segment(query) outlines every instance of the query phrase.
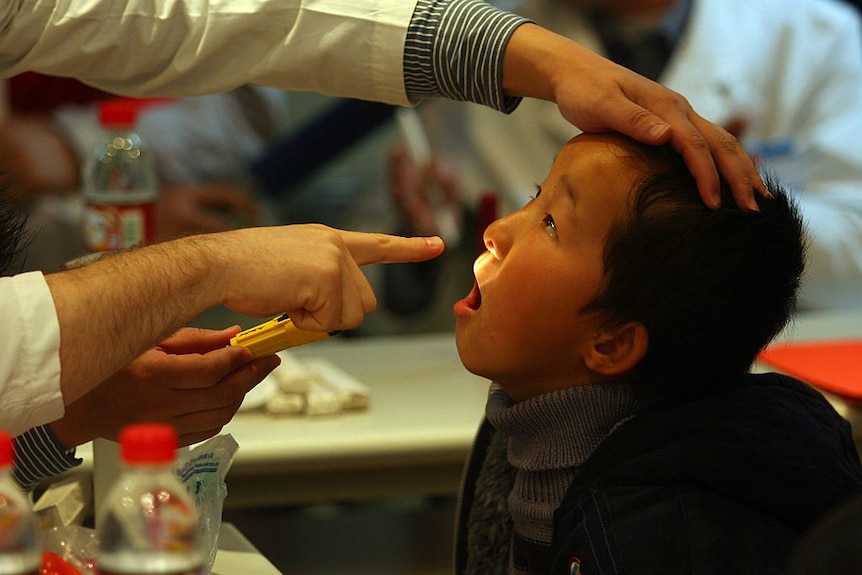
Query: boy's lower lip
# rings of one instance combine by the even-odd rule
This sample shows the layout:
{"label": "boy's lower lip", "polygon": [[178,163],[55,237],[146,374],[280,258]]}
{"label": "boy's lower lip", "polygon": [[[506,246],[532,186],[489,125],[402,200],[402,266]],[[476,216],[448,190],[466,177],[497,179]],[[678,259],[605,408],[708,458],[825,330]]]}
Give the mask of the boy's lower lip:
{"label": "boy's lower lip", "polygon": [[468,316],[470,314],[476,311],[470,307],[467,302],[467,298],[463,298],[455,303],[453,307],[453,312],[456,318],[460,318]]}

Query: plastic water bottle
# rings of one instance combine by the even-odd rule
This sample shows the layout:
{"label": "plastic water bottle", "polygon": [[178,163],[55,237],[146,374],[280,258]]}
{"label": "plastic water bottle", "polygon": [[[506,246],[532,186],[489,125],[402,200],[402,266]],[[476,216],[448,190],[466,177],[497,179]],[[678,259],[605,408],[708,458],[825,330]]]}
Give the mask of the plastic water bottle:
{"label": "plastic water bottle", "polygon": [[187,489],[177,476],[173,468],[176,456],[176,432],[168,424],[133,424],[123,429],[119,438],[123,471],[98,511],[96,525],[99,548],[97,571],[102,575],[197,575],[202,573],[205,557],[198,531],[198,513]]}
{"label": "plastic water bottle", "polygon": [[139,108],[148,101],[121,98],[102,102],[99,111],[100,122],[106,133],[106,141],[95,147],[93,155],[83,173],[84,221],[84,238],[86,247],[92,252],[113,250],[151,241],[154,235],[154,207],[159,194],[158,176],[154,160],[149,150],[134,129]]}
{"label": "plastic water bottle", "polygon": [[29,501],[12,477],[13,455],[14,451],[12,438],[6,431],[0,431],[0,575],[35,575],[39,571],[42,549],[41,536],[34,513]]}

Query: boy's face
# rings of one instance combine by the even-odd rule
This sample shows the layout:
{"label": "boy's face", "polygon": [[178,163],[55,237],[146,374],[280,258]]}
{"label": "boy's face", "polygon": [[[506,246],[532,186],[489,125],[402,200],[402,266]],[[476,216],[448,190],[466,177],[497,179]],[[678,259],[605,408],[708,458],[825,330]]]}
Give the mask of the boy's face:
{"label": "boy's face", "polygon": [[601,377],[587,368],[583,360],[600,328],[600,322],[594,314],[581,312],[582,307],[593,300],[604,288],[603,250],[609,229],[625,212],[629,195],[639,174],[631,165],[625,140],[615,135],[584,135],[575,138],[563,147],[537,196],[523,208],[495,222],[486,230],[484,238],[487,249],[474,263],[476,286],[467,297],[455,304],[457,346],[464,366],[472,372],[496,381],[516,402],[551,390],[599,382]]}

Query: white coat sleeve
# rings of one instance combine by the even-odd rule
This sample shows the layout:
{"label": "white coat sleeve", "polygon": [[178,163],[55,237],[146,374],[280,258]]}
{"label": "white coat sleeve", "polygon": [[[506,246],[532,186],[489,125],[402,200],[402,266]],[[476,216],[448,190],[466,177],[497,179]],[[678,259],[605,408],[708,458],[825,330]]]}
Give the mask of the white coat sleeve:
{"label": "white coat sleeve", "polygon": [[58,419],[64,414],[64,404],[60,384],[60,328],[51,294],[43,275],[39,272],[31,272],[9,277],[0,278],[0,315],[3,319],[4,334],[0,341],[0,426],[15,436],[34,426]]}
{"label": "white coat sleeve", "polygon": [[204,0],[126,0],[122,2],[31,0],[27,2],[0,2],[0,72],[8,76],[29,70],[57,76],[72,76],[111,92],[134,95],[190,95],[219,92],[250,83],[296,90],[312,90],[335,96],[344,96],[397,104],[409,104],[404,87],[403,60],[405,37],[416,2],[408,0],[365,0],[356,3],[339,0],[233,0],[227,3]]}

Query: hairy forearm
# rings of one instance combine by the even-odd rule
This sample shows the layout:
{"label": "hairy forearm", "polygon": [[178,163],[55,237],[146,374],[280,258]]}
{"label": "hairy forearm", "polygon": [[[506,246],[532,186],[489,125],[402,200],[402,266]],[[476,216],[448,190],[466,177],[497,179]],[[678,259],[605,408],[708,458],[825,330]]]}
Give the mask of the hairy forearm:
{"label": "hairy forearm", "polygon": [[147,247],[98,261],[85,267],[46,276],[55,304],[60,327],[61,387],[66,404],[70,403],[209,307],[219,303],[220,295],[218,259],[207,246],[205,237],[199,236]]}

